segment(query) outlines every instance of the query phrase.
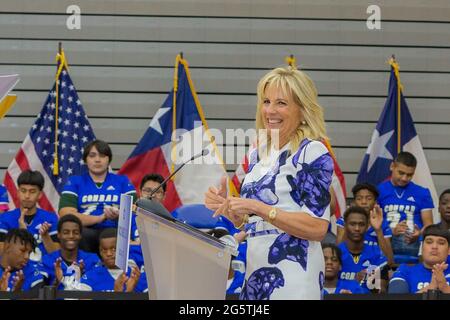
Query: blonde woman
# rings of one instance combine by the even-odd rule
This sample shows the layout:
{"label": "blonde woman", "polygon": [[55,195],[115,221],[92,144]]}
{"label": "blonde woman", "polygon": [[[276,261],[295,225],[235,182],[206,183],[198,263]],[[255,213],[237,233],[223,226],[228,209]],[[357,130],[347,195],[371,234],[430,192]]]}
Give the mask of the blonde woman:
{"label": "blonde woman", "polygon": [[241,189],[241,197],[227,197],[226,185],[227,181],[223,177],[220,189],[211,186],[205,196],[205,205],[233,222],[235,226],[246,231],[248,244],[246,278],[240,299],[320,299],[324,281],[324,259],[320,243],[327,231],[330,213],[330,194],[329,189],[333,172],[333,161],[326,147],[320,141],[326,137],[326,132],[322,109],[317,100],[317,91],[313,82],[306,74],[296,69],[288,67],[273,69],[261,79],[257,88],[257,97],[256,128],[261,132],[256,149],[249,151],[249,168]]}

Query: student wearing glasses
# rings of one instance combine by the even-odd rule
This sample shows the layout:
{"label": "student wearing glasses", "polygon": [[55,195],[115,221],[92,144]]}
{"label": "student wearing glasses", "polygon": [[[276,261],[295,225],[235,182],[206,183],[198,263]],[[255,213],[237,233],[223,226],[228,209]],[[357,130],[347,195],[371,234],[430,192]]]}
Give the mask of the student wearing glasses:
{"label": "student wearing glasses", "polygon": [[[161,185],[164,180],[162,176],[158,174],[152,173],[153,174],[148,174],[143,177],[141,181],[140,188],[140,194],[142,198],[149,198],[152,193],[155,190]],[[165,183],[161,188],[152,195],[152,199],[163,203],[165,197],[166,187]]]}

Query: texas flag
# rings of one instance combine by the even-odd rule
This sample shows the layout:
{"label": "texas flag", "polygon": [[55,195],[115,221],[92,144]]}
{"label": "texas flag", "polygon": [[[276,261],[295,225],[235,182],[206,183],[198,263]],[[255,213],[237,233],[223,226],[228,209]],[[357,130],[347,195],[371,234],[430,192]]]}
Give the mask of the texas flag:
{"label": "texas flag", "polygon": [[[367,182],[376,185],[390,177],[390,164],[400,151],[407,151],[411,153],[416,157],[418,162],[413,181],[417,184],[429,189],[433,198],[433,202],[437,205],[438,199],[430,171],[419,137],[416,132],[413,120],[402,92],[402,85],[400,84],[399,65],[391,58],[391,70],[388,95],[384,108],[373,133],[372,138],[362,162],[358,176],[357,181],[359,183]],[[435,222],[440,220],[438,212],[433,212]]]}
{"label": "texas flag", "polygon": [[187,161],[193,156],[201,153],[204,148],[209,151],[206,155],[189,162],[168,182],[164,205],[170,211],[184,204],[204,203],[204,194],[211,185],[220,185],[220,179],[226,172],[221,157],[207,126],[203,111],[190,76],[187,62],[179,54],[176,59],[174,82],[174,87],[163,104],[156,113],[150,122],[149,127],[127,160],[119,170],[119,174],[126,174],[138,190],[142,176],[151,173],[160,173],[165,179],[183,163]]}

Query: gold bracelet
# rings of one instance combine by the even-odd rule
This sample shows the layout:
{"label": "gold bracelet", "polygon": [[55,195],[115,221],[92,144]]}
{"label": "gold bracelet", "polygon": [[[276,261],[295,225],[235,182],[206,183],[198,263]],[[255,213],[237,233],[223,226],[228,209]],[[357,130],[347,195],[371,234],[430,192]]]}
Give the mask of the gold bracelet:
{"label": "gold bracelet", "polygon": [[243,220],[241,224],[235,228],[240,229],[247,223],[248,223],[249,219],[249,215],[247,214],[245,214],[243,218]]}
{"label": "gold bracelet", "polygon": [[273,223],[276,218],[277,214],[278,214],[276,208],[274,207],[272,207],[268,214],[268,219],[270,223]]}

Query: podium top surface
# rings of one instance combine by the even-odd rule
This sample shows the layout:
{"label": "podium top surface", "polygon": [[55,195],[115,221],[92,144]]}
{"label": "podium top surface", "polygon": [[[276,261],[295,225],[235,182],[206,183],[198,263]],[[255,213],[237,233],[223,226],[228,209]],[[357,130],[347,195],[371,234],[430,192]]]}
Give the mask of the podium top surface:
{"label": "podium top surface", "polygon": [[234,256],[238,256],[238,251],[224,242],[217,238],[213,236],[187,224],[174,218],[162,205],[158,204],[153,201],[146,199],[141,199],[136,203],[137,207],[137,213],[151,218],[163,224],[176,229],[180,231],[190,235],[198,239],[206,242],[218,248],[219,249],[229,253]]}

